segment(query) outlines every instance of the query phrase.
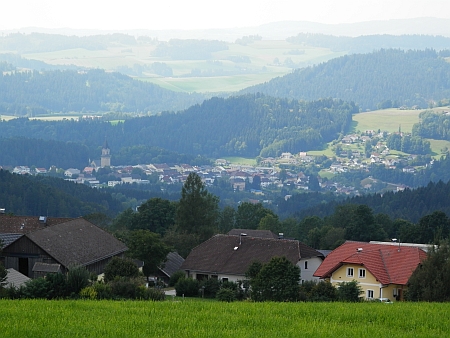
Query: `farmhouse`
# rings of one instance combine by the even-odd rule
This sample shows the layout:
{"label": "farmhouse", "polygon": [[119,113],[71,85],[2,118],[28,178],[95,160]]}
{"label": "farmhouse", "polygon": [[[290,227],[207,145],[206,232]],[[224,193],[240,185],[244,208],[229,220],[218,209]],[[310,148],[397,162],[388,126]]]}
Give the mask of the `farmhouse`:
{"label": "farmhouse", "polygon": [[212,278],[236,282],[236,281],[245,279],[245,275],[251,263],[257,261],[263,263],[267,263],[274,257],[285,257],[294,264],[300,267],[302,281],[317,279],[313,274],[322,261],[323,255],[319,252],[298,241],[285,239],[256,237],[250,230],[244,230],[237,235],[226,235],[220,234],[214,236],[193,249],[184,262],[181,267],[190,277],[200,280]]}
{"label": "farmhouse", "polygon": [[22,217],[2,215],[0,219],[0,238],[5,238],[1,258],[6,268],[13,268],[28,277],[33,278],[41,276],[50,270],[65,272],[73,265],[83,265],[92,273],[101,274],[104,268],[111,258],[115,256],[122,256],[127,249],[125,245],[110,234],[83,218],[69,219],[64,219],[40,217]]}
{"label": "farmhouse", "polygon": [[426,253],[423,249],[416,246],[378,244],[362,242],[347,241],[329,254],[314,274],[314,276],[330,281],[332,285],[337,286],[342,282],[348,282],[356,280],[364,292],[365,299],[389,299],[390,301],[403,300],[404,292],[407,287],[407,283],[409,278],[420,262],[426,258]]}

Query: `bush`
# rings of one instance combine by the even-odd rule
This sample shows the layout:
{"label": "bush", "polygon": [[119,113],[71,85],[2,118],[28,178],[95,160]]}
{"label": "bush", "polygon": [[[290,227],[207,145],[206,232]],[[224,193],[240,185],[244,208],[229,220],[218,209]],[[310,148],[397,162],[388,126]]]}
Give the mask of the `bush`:
{"label": "bush", "polygon": [[89,285],[89,279],[90,275],[88,271],[85,267],[81,266],[71,266],[67,275],[67,291],[69,296],[75,297],[79,295],[80,291],[84,288]]}
{"label": "bush", "polygon": [[336,301],[337,299],[337,291],[336,289],[330,282],[326,281],[321,281],[315,285],[312,289],[310,293],[310,299],[308,300],[315,301],[321,301],[325,302]]}
{"label": "bush", "polygon": [[143,286],[139,286],[139,299],[146,300],[158,301],[162,301],[165,300],[165,294],[162,290],[154,288],[147,288]]}
{"label": "bush", "polygon": [[88,299],[93,300],[97,299],[97,293],[94,287],[93,286],[89,286],[84,288],[80,291],[80,297],[84,299]]}
{"label": "bush", "polygon": [[358,302],[361,300],[360,296],[363,292],[357,281],[354,280],[350,282],[344,282],[340,283],[337,292],[338,299],[341,301],[350,302]]}
{"label": "bush", "polygon": [[105,282],[113,281],[117,277],[121,277],[134,278],[139,276],[139,270],[135,263],[131,260],[122,258],[116,256],[111,259],[106,266],[104,270],[104,278]]}
{"label": "bush", "polygon": [[97,294],[97,299],[112,299],[113,297],[111,286],[102,282],[97,282],[93,284],[93,287],[95,291]]}
{"label": "bush", "polygon": [[51,273],[46,276],[46,279],[49,284],[49,288],[48,299],[59,299],[67,297],[68,295],[67,281],[66,276],[60,273]]}
{"label": "bush", "polygon": [[204,280],[199,284],[201,290],[202,288],[202,296],[206,297],[207,298],[215,298],[217,293],[220,289],[221,285],[220,281],[217,279],[209,278],[211,279]]}
{"label": "bush", "polygon": [[233,290],[229,288],[221,288],[217,293],[216,298],[220,301],[231,302],[235,300],[236,300],[236,291]]}
{"label": "bush", "polygon": [[178,271],[173,274],[172,275],[169,280],[169,287],[174,287],[180,278],[184,278],[186,277],[186,273],[185,272],[180,270],[181,271]]}
{"label": "bush", "polygon": [[46,299],[48,298],[50,289],[49,286],[50,285],[46,279],[42,278],[38,278],[36,279],[32,279],[25,282],[24,286],[21,290],[21,291],[23,298],[38,299]]}
{"label": "bush", "polygon": [[191,278],[185,278],[187,277],[183,278],[180,278],[176,284],[175,286],[176,294],[177,296],[196,297],[198,296],[199,292],[199,283],[198,281]]}
{"label": "bush", "polygon": [[114,298],[125,299],[135,299],[139,298],[139,284],[138,280],[125,277],[116,277],[113,281],[109,283]]}

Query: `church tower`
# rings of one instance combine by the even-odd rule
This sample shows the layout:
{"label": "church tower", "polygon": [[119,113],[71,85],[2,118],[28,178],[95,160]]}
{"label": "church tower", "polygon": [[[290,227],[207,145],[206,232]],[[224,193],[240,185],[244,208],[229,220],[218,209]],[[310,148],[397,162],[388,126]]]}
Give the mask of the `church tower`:
{"label": "church tower", "polygon": [[109,167],[111,164],[110,158],[111,160],[110,150],[107,141],[106,137],[102,148],[101,161],[101,167]]}

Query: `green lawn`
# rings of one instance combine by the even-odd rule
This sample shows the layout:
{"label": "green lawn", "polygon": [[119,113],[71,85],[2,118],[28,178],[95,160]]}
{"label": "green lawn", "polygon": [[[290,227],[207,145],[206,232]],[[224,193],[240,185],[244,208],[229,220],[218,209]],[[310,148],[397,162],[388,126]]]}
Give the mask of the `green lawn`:
{"label": "green lawn", "polygon": [[375,303],[264,303],[238,302],[230,303],[195,301],[178,301],[152,302],[130,301],[80,301],[12,300],[0,300],[0,315],[2,319],[0,323],[1,337],[28,337],[210,337],[351,337],[447,337],[450,330],[450,304],[424,303],[397,303],[393,304]]}
{"label": "green lawn", "polygon": [[390,132],[397,132],[400,127],[402,131],[410,133],[414,124],[419,122],[419,115],[423,110],[402,110],[395,108],[391,109],[379,110],[361,113],[357,114],[353,116],[354,125],[353,126],[354,131],[364,132],[366,130],[378,130]]}
{"label": "green lawn", "polygon": [[225,157],[224,159],[228,161],[232,164],[239,165],[250,165],[255,166],[257,163],[255,158],[251,158],[235,157]]}

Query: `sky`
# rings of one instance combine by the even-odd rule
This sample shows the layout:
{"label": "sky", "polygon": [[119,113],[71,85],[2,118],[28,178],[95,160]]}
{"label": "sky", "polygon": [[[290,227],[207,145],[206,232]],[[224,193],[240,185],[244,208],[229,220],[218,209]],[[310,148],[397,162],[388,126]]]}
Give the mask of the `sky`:
{"label": "sky", "polygon": [[450,18],[450,0],[280,0],[189,0],[128,0],[124,1],[82,0],[6,0],[1,7],[0,29],[6,30],[30,27],[114,30],[143,29],[155,30],[178,29],[190,30],[199,29],[249,27],[277,21],[307,21],[331,24],[424,17]]}

